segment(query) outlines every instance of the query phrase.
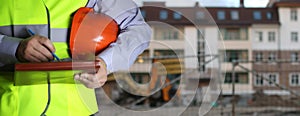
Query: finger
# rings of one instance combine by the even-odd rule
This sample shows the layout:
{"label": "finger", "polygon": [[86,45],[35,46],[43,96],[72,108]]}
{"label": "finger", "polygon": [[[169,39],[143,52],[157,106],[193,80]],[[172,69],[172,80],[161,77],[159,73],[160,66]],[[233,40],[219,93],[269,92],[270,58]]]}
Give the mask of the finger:
{"label": "finger", "polygon": [[25,60],[32,62],[41,62],[42,61],[41,58],[40,58],[36,55],[39,54],[38,52],[33,49],[35,48],[29,47],[25,49],[23,57]]}
{"label": "finger", "polygon": [[107,79],[106,73],[103,73],[102,71],[102,74],[100,70],[98,73],[94,74],[85,73],[83,74],[86,78],[88,80],[94,83],[95,84],[104,83],[108,80]]}
{"label": "finger", "polygon": [[53,57],[50,51],[43,45],[39,44],[40,45],[36,45],[34,48],[34,49],[44,56],[46,59],[47,60],[53,60]]}
{"label": "finger", "polygon": [[97,76],[94,74],[93,74],[84,73],[80,75],[91,82],[91,84],[94,83],[92,84],[97,84],[99,81],[99,79],[95,77]]}
{"label": "finger", "polygon": [[88,88],[93,88],[92,84],[89,83],[92,83],[88,80],[84,78],[80,78],[77,80]]}
{"label": "finger", "polygon": [[[42,61],[48,61],[49,59],[53,59],[53,57],[51,55],[50,51],[48,50],[47,49],[43,44],[38,41],[43,38],[40,37],[42,36],[34,35],[36,36],[32,36],[29,40],[27,44],[28,44],[27,46],[27,50],[26,48],[25,53],[27,53],[31,54],[35,57]],[[50,56],[47,56],[47,54],[50,54]]]}
{"label": "finger", "polygon": [[90,76],[92,75],[88,76],[84,79],[86,79],[92,83],[89,84],[93,84],[97,86],[98,85],[102,85],[100,86],[104,85],[107,80],[107,78],[102,76],[98,76],[98,77],[95,75]]}
{"label": "finger", "polygon": [[34,48],[32,48],[31,52],[30,50],[30,55],[33,56],[41,61],[48,61],[48,58],[45,56],[40,52],[38,52],[40,51]]}
{"label": "finger", "polygon": [[79,80],[80,76],[80,72],[79,74],[75,74],[74,77],[75,80]]}
{"label": "finger", "polygon": [[78,80],[79,81],[83,84],[88,88],[92,88],[91,89],[98,87],[96,86],[98,85],[88,80],[87,79],[86,77],[82,76],[80,76]]}
{"label": "finger", "polygon": [[37,40],[43,45],[47,47],[46,48],[50,50],[51,52],[55,52],[55,48],[51,41],[47,38],[42,36],[39,36],[40,39]]}
{"label": "finger", "polygon": [[30,62],[42,62],[42,61],[31,54],[27,56],[25,56],[25,59],[29,61]]}
{"label": "finger", "polygon": [[89,84],[88,85],[94,88],[97,88],[103,86],[105,83],[107,78],[106,77],[98,76],[95,74],[91,74],[85,73],[81,75],[85,78],[84,79],[88,80],[85,82]]}
{"label": "finger", "polygon": [[88,88],[98,88],[104,85],[107,79],[106,75],[105,77],[104,77],[94,74],[84,73],[81,73],[74,75],[74,79],[79,81],[83,84]]}
{"label": "finger", "polygon": [[89,75],[85,73],[78,73],[80,74],[76,74],[74,77],[74,79],[81,81],[81,80],[85,80],[89,81],[85,83],[91,84],[94,82],[87,79]]}

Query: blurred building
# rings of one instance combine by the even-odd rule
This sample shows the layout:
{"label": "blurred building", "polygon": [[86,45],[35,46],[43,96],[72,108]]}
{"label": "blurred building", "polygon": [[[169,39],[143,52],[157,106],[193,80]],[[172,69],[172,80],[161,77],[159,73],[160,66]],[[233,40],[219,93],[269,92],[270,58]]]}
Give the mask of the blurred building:
{"label": "blurred building", "polygon": [[[198,59],[187,57],[184,61],[184,70],[195,70],[195,72],[185,75],[188,78],[197,78],[195,73],[200,70],[200,74],[207,83],[207,78],[211,78],[211,70],[217,70],[221,66],[224,83],[222,84],[223,94],[232,94],[232,61],[236,60],[241,61],[245,61],[239,64],[254,72],[255,71],[267,78],[285,87],[290,87],[295,90],[298,90],[300,86],[299,72],[300,68],[299,59],[300,46],[299,42],[300,22],[298,18],[300,14],[300,1],[296,0],[271,0],[267,7],[263,8],[245,8],[242,2],[239,8],[221,7],[198,7],[200,6],[197,2],[194,7],[167,7],[164,2],[145,2],[142,8],[142,13],[147,21],[151,26],[154,32],[152,38],[155,42],[164,43],[168,46],[151,44],[150,49],[142,55],[151,57],[165,55],[170,55],[170,50],[176,52],[179,56],[206,55],[211,55],[222,54],[227,56],[221,59],[221,64],[216,60],[212,60],[209,64],[203,65],[204,61],[210,61],[212,57],[198,57]],[[274,94],[289,94],[289,92],[282,90],[269,81],[263,79],[258,76],[241,69],[237,67],[236,72],[236,94],[247,94],[255,92],[257,90],[263,89],[265,93]]]}

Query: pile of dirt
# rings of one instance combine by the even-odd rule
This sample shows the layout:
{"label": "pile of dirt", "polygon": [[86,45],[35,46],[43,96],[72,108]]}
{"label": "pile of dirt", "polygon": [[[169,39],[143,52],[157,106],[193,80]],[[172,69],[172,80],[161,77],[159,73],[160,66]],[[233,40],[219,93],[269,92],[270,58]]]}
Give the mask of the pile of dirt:
{"label": "pile of dirt", "polygon": [[275,95],[267,95],[265,94],[261,91],[257,91],[257,92],[253,94],[252,100],[249,101],[249,106],[274,106],[291,107],[299,107],[299,99],[283,99],[283,96]]}

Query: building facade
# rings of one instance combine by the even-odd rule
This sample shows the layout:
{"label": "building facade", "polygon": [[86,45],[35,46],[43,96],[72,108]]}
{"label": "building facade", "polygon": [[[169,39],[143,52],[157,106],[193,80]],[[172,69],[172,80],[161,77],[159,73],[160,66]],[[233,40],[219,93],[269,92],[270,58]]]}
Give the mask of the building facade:
{"label": "building facade", "polygon": [[[145,2],[141,10],[145,20],[149,23],[153,30],[152,41],[150,47],[139,57],[137,61],[131,69],[132,74],[134,78],[143,77],[148,77],[152,61],[144,58],[150,58],[166,56],[178,56],[183,59],[182,69],[184,70],[183,77],[192,83],[199,83],[201,87],[208,85],[212,78],[218,78],[222,80],[222,91],[224,95],[232,95],[232,75],[233,61],[240,61],[239,65],[248,69],[248,71],[235,66],[235,94],[251,94],[258,90],[262,90],[268,94],[290,95],[289,91],[280,89],[278,86],[289,88],[290,90],[297,91],[300,89],[300,64],[299,60],[300,48],[299,32],[300,34],[300,1],[296,0],[271,1],[265,8],[246,8],[242,5],[236,8],[224,7],[201,7],[197,2],[194,6],[188,7],[166,7],[164,2]],[[145,84],[150,79],[136,79]],[[193,79],[201,79],[196,82]],[[220,70],[222,76],[218,75]],[[217,59],[213,58],[217,55]]]}
{"label": "building facade", "polygon": [[[299,75],[298,73],[300,69],[299,60],[300,43],[298,42],[299,26],[300,23],[298,19],[300,7],[300,1],[294,0],[281,0],[279,1],[271,0],[267,7],[276,9],[278,16],[278,21],[281,24],[273,28],[273,30],[267,30],[269,31],[261,42],[256,42],[258,46],[254,48],[255,52],[252,53],[257,62],[253,66],[259,74],[254,76],[254,87],[256,90],[263,89],[265,93],[272,94],[286,95],[290,95],[290,90],[295,92],[299,91]],[[262,80],[260,77],[262,75],[271,81]],[[283,90],[278,88],[279,85],[288,90]],[[275,35],[275,39],[272,39],[272,33],[276,34]],[[273,83],[279,84],[277,86]],[[258,45],[262,43],[264,45]]]}

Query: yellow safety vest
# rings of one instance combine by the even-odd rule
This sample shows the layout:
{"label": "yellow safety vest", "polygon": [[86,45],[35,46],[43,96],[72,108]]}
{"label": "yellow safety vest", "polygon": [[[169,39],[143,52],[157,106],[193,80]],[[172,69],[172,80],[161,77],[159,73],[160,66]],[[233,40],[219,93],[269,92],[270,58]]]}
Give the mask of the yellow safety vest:
{"label": "yellow safety vest", "polygon": [[[87,0],[0,0],[0,29],[1,27],[0,33],[10,36],[25,38],[31,36],[23,30],[30,29],[37,34],[49,37],[54,44],[56,49],[56,54],[63,59],[69,57],[67,50],[68,49],[67,42],[67,37],[68,29],[71,24],[71,14],[75,12],[78,8],[83,7],[87,4]],[[0,116],[39,116],[43,111],[45,109],[48,97],[47,90],[47,84],[22,85],[18,86],[14,85],[14,78],[19,78],[31,76],[45,76],[45,74],[50,72],[33,72],[20,73],[16,72],[0,72]],[[51,100],[49,108],[46,113],[47,116],[86,116],[94,113],[98,111],[96,99],[94,90],[86,88],[82,85],[66,83],[56,83],[51,85]],[[54,71],[49,73],[53,76],[64,76],[64,78],[73,78],[74,71]],[[6,30],[2,32],[1,30]]]}

